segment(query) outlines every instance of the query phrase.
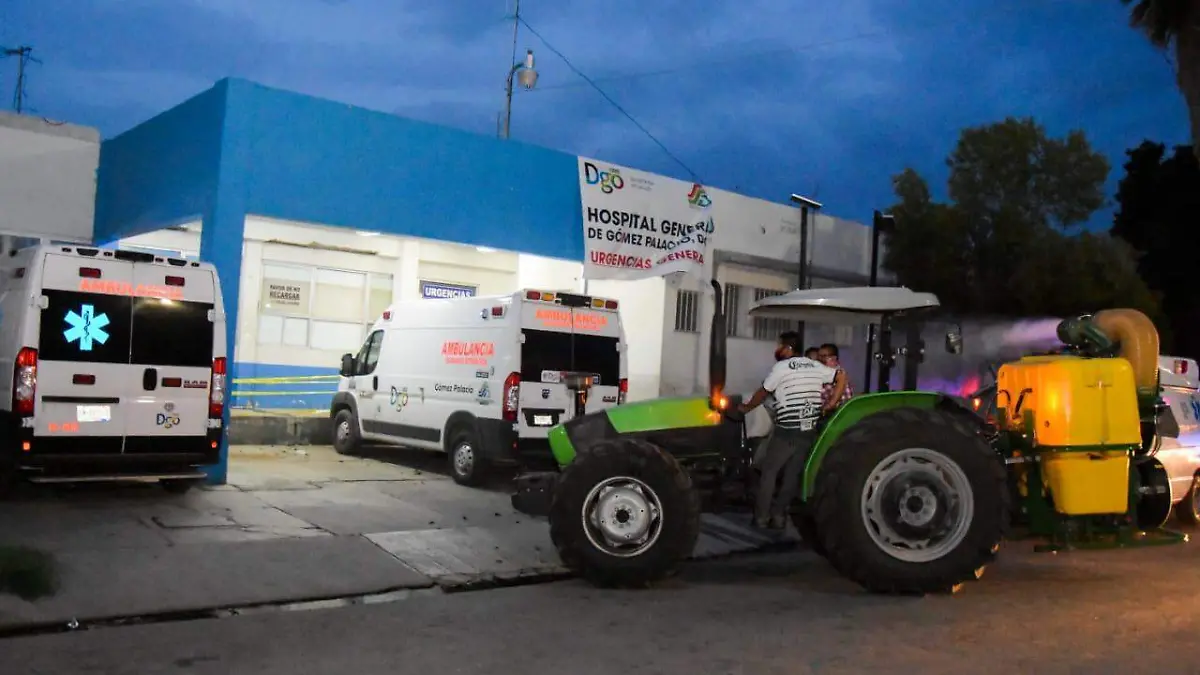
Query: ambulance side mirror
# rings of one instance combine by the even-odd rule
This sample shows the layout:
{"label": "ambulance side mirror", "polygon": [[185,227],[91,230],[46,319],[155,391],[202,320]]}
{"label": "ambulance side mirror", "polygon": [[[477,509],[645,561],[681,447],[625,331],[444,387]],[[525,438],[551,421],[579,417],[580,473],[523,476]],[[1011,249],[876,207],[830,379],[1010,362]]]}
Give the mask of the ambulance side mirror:
{"label": "ambulance side mirror", "polygon": [[355,368],[355,358],[353,354],[347,353],[342,355],[339,375],[343,377],[350,377],[354,374]]}

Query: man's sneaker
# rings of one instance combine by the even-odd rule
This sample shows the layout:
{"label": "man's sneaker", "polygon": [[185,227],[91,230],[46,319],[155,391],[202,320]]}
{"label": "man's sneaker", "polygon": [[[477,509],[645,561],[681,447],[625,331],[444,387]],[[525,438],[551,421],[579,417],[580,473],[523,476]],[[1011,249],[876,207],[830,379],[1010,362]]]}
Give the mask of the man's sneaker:
{"label": "man's sneaker", "polygon": [[752,521],[752,527],[759,529],[769,529],[769,523],[768,519],[764,518],[759,518],[755,517]]}
{"label": "man's sneaker", "polygon": [[783,516],[775,516],[770,519],[768,527],[773,530],[786,530],[787,522]]}

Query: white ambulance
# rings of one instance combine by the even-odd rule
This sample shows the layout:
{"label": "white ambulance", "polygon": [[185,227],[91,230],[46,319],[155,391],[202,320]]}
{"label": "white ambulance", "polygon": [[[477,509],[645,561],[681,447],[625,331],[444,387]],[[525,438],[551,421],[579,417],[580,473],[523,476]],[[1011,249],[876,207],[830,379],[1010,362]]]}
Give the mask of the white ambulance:
{"label": "white ambulance", "polygon": [[25,476],[38,483],[110,480],[159,480],[171,491],[185,491],[204,476],[200,468],[218,462],[227,374],[225,317],[217,273],[210,264],[138,252],[69,245],[43,245],[18,250],[0,260],[0,371],[0,406],[6,423],[0,457],[0,473],[8,477]]}
{"label": "white ambulance", "polygon": [[448,452],[451,477],[461,484],[476,485],[485,480],[489,467],[520,464],[534,466],[552,462],[547,437],[549,429],[578,415],[624,403],[627,389],[624,333],[616,300],[559,292],[523,290],[512,295],[418,300],[395,304],[376,322],[358,354],[342,356],[340,385],[331,405],[336,450],[352,455],[363,442],[379,442]]}

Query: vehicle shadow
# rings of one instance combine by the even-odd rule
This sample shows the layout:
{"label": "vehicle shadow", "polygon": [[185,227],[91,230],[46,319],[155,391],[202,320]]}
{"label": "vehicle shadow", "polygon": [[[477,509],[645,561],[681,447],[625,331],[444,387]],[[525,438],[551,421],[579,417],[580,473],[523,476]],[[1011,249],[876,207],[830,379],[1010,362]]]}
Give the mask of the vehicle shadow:
{"label": "vehicle shadow", "polygon": [[[366,444],[359,450],[358,457],[441,477],[450,478],[450,471],[447,455],[441,452],[422,449],[380,444]],[[501,467],[496,469],[484,484],[473,488],[494,492],[507,494],[513,492],[514,488],[513,480],[517,473],[516,467]]]}

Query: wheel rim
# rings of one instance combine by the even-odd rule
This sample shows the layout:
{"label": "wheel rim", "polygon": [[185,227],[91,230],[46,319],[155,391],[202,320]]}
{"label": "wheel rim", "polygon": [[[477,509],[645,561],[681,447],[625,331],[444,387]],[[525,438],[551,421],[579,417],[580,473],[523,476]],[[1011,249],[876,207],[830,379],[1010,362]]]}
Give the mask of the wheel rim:
{"label": "wheel rim", "polygon": [[337,427],[337,441],[344,445],[349,440],[351,431],[349,420],[342,420]]}
{"label": "wheel rim", "polygon": [[662,506],[658,495],[643,481],[630,477],[619,476],[607,479],[597,484],[585,498],[582,509],[582,524],[587,538],[594,547],[614,557],[631,558],[642,554],[656,543],[662,532]]}
{"label": "wheel rim", "polygon": [[914,563],[927,563],[945,556],[965,539],[973,519],[974,500],[970,482],[958,464],[942,454],[923,448],[909,448],[893,453],[877,464],[868,477],[862,492],[861,503],[861,517],[871,539],[880,549],[899,560]]}
{"label": "wheel rim", "polygon": [[473,447],[470,443],[464,442],[456,445],[453,455],[454,470],[460,476],[469,476],[473,469],[474,463]]}

